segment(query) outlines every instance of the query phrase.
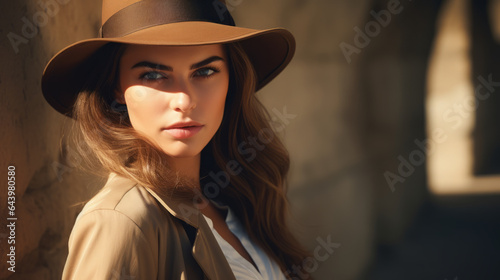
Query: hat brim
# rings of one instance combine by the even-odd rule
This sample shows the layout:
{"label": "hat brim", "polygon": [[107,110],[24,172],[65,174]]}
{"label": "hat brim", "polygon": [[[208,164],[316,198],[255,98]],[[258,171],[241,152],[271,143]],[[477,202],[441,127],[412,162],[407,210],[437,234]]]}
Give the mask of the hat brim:
{"label": "hat brim", "polygon": [[220,44],[235,42],[240,42],[252,63],[257,75],[258,80],[256,90],[260,89],[280,73],[292,59],[295,51],[295,41],[293,35],[285,29],[277,28],[262,30],[257,30],[207,22],[179,22],[149,27],[119,38],[97,38],[80,41],[65,48],[56,54],[48,63],[43,73],[42,80],[42,91],[45,98],[50,105],[61,113],[70,116],[73,104],[85,77],[77,74],[77,69],[86,61],[100,48],[110,42],[129,44],[182,46],[197,45]]}

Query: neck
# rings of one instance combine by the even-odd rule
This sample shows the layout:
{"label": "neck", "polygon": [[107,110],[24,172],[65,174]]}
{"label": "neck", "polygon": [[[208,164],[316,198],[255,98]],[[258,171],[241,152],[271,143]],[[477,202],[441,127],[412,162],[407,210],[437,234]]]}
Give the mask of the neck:
{"label": "neck", "polygon": [[170,168],[175,172],[176,172],[181,176],[193,182],[199,183],[199,173],[200,171],[201,157],[199,153],[197,156],[191,157],[179,158],[175,158],[171,157],[169,161]]}

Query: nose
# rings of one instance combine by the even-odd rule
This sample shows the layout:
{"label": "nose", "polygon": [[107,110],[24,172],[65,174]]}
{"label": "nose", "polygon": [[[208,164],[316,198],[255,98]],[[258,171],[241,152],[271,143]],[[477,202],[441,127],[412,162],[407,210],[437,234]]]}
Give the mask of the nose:
{"label": "nose", "polygon": [[173,97],[171,101],[171,105],[172,109],[178,112],[188,112],[192,110],[196,107],[196,103],[191,93],[189,88],[186,86],[182,86],[178,92],[172,93]]}

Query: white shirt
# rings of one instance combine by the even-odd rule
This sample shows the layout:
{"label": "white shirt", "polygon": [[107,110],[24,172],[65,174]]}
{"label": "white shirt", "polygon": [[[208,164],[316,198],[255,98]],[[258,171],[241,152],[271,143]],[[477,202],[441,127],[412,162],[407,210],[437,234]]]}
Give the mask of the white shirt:
{"label": "white shirt", "polygon": [[226,223],[230,231],[239,239],[241,243],[253,260],[256,265],[258,270],[248,261],[244,258],[225,240],[220,236],[218,232],[214,229],[212,220],[208,217],[204,216],[220,246],[237,280],[286,280],[286,278],[276,263],[268,257],[266,253],[258,246],[251,241],[243,226],[234,214],[229,207],[220,207],[227,210]]}

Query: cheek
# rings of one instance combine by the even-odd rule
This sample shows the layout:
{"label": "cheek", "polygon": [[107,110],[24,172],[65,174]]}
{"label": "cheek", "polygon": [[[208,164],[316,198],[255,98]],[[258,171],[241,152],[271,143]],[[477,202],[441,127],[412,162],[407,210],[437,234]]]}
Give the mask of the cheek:
{"label": "cheek", "polygon": [[154,120],[161,111],[161,103],[155,100],[155,96],[154,92],[150,89],[140,86],[133,86],[128,88],[125,92],[125,99],[130,120],[133,127],[138,130],[145,130],[147,124]]}
{"label": "cheek", "polygon": [[212,97],[212,104],[213,108],[215,108],[218,110],[214,110],[219,114],[216,115],[223,115],[224,108],[228,90],[228,87],[229,79],[227,75],[223,77],[220,82],[215,85],[214,85]]}
{"label": "cheek", "polygon": [[146,100],[150,99],[151,94],[150,90],[142,86],[137,85],[135,86],[131,86],[127,88],[124,95],[126,100],[127,106],[135,106],[139,107],[141,104],[145,103]]}
{"label": "cheek", "polygon": [[212,120],[218,127],[222,120],[224,113],[225,103],[227,95],[227,91],[228,89],[227,85],[221,84],[223,85],[218,85],[214,88],[205,104],[206,104],[205,108],[209,113]]}

